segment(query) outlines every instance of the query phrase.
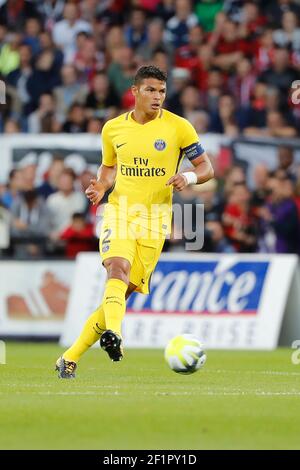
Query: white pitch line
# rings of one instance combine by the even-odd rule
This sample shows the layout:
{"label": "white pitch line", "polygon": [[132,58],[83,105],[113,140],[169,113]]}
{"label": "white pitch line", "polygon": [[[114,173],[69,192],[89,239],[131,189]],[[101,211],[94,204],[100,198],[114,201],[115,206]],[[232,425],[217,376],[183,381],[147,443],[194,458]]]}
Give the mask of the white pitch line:
{"label": "white pitch line", "polygon": [[300,372],[294,372],[276,371],[272,371],[264,370],[266,371],[248,370],[242,370],[244,371],[238,370],[214,369],[216,370],[209,370],[209,373],[226,374],[230,373],[239,374],[252,374],[265,375],[286,376],[300,376]]}
{"label": "white pitch line", "polygon": [[[193,392],[189,391],[185,392],[155,392],[154,394],[146,392],[138,394],[141,396],[147,395],[145,396],[153,395],[157,397],[167,397],[188,396],[199,397],[203,396],[224,397],[231,397],[248,396],[259,397],[300,397],[300,391],[291,391],[285,392],[283,391],[273,392],[261,390],[245,391],[240,390],[232,391],[199,391]],[[128,396],[132,394],[129,392],[105,392],[87,391],[83,392],[77,391],[60,391],[56,392],[44,391],[30,393],[30,395],[49,396],[109,396],[113,397],[120,396]],[[16,392],[16,395],[22,395],[22,392]],[[4,395],[1,391],[0,395]]]}
{"label": "white pitch line", "polygon": [[280,392],[258,391],[231,391],[225,392],[211,391],[194,393],[186,392],[156,392],[157,397],[158,396],[214,396],[300,396],[300,391],[290,392]]}
{"label": "white pitch line", "polygon": [[111,392],[107,392],[99,393],[91,391],[83,392],[75,392],[70,391],[72,392],[39,392],[33,393],[34,395],[51,396],[100,396],[115,396],[119,395],[119,391],[118,393],[117,391],[113,393]]}
{"label": "white pitch line", "polygon": [[[31,383],[13,384],[9,383],[7,384],[3,384],[3,386],[10,387],[21,387],[36,388],[51,387],[49,386],[56,387],[58,382],[59,381],[51,383],[29,384]],[[120,388],[120,386],[118,385],[105,385],[107,384],[101,385],[96,385],[88,384],[89,388],[97,388],[104,389],[109,388],[107,389],[114,388]],[[80,387],[80,384],[72,382],[74,387]]]}

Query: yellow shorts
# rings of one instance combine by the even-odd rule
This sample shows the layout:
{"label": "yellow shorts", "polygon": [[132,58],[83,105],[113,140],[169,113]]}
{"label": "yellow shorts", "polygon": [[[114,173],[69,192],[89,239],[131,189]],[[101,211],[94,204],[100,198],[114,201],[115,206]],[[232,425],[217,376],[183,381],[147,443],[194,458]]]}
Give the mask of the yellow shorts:
{"label": "yellow shorts", "polygon": [[165,235],[157,232],[153,232],[131,223],[127,221],[108,218],[104,217],[101,229],[99,244],[100,254],[103,261],[112,257],[121,257],[126,259],[131,263],[130,278],[130,282],[138,287],[135,291],[145,294],[149,294],[150,280],[152,274],[155,268],[161,253],[165,239]]}

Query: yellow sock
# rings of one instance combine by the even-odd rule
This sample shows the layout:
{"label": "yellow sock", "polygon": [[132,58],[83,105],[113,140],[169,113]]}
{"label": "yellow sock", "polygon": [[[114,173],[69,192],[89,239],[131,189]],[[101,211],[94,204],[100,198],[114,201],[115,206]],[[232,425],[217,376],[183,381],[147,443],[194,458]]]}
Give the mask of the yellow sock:
{"label": "yellow sock", "polygon": [[105,322],[105,318],[104,314],[103,305],[101,304],[89,317],[84,325],[80,335],[74,343],[63,355],[64,359],[69,361],[78,362],[83,353],[87,351],[97,340],[99,340],[102,334],[106,329]]}
{"label": "yellow sock", "polygon": [[105,315],[105,322],[107,330],[112,330],[121,336],[121,326],[122,320],[125,314],[126,308],[126,304],[125,295],[128,287],[126,283],[121,280],[117,279],[109,279],[106,284],[103,300],[103,307]]}

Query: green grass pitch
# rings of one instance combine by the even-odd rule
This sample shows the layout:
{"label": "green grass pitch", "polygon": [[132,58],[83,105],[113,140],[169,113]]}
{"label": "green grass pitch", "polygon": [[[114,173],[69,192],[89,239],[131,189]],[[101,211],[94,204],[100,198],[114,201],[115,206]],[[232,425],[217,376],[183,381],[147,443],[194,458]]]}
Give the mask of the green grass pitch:
{"label": "green grass pitch", "polygon": [[277,449],[300,448],[299,430],[300,426],[300,367],[291,363],[292,350],[282,349],[272,352],[208,351],[208,359],[204,369],[190,376],[183,376],[170,371],[164,361],[162,350],[127,350],[125,359],[120,363],[111,363],[104,352],[96,349],[87,352],[80,363],[76,380],[58,380],[53,368],[56,359],[63,351],[55,344],[7,343],[7,365],[0,365],[0,449],[223,449]]}

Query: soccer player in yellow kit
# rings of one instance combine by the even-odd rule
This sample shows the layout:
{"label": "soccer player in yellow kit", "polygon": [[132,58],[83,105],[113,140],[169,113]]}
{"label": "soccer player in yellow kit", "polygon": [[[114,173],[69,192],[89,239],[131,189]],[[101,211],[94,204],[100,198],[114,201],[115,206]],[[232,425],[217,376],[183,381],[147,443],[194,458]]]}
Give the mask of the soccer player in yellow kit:
{"label": "soccer player in yellow kit", "polygon": [[[207,155],[201,146],[197,133],[189,121],[162,108],[166,93],[166,74],[152,65],[141,67],[136,74],[132,91],[135,98],[135,109],[109,121],[104,126],[102,132],[102,142],[103,158],[97,180],[92,180],[85,194],[95,204],[99,204],[107,190],[114,185],[105,208],[100,238],[100,253],[107,272],[107,280],[102,303],[91,315],[86,322],[80,335],[73,345],[57,360],[56,367],[60,378],[73,378],[79,360],[83,353],[99,339],[102,347],[113,361],[120,361],[123,356],[121,325],[126,309],[126,300],[133,291],[149,294],[149,281],[161,253],[166,235],[170,232],[172,213],[172,190],[180,191],[190,184],[203,183],[213,177],[213,170]],[[185,155],[193,163],[193,169],[179,174],[178,169]]]}

